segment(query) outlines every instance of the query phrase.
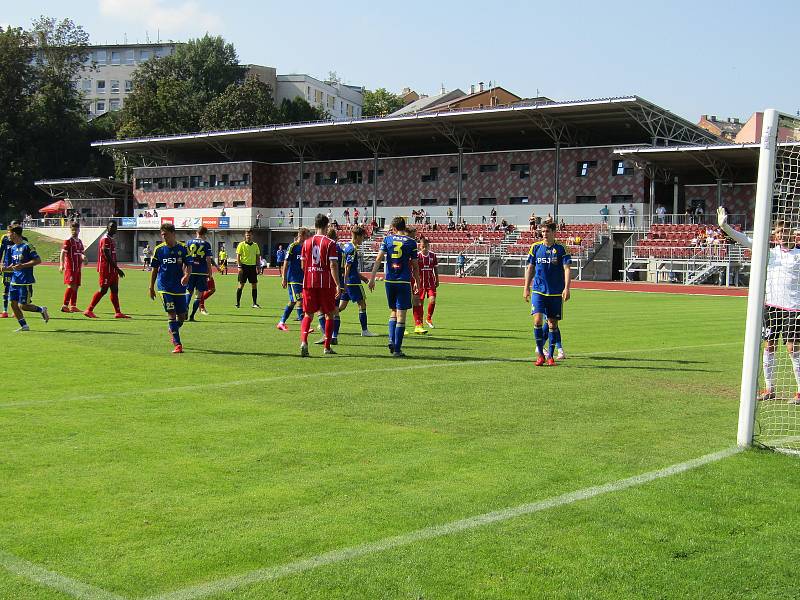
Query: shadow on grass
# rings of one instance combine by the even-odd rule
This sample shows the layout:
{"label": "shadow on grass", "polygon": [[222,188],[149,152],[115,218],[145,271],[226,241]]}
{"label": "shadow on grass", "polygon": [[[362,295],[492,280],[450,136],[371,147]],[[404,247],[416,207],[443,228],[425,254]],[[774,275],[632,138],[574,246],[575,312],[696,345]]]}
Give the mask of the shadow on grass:
{"label": "shadow on grass", "polygon": [[78,334],[101,335],[141,335],[140,333],[126,332],[102,330],[78,329],[44,329],[36,331],[40,333],[59,334]]}
{"label": "shadow on grass", "polygon": [[722,371],[714,369],[688,368],[660,366],[653,366],[615,365],[610,365],[606,364],[596,365],[573,365],[569,368],[586,369],[602,369],[625,370],[663,371],[666,372],[686,372],[709,373],[721,373]]}
{"label": "shadow on grass", "polygon": [[680,359],[668,359],[646,358],[633,358],[613,356],[593,355],[580,355],[579,358],[583,359],[622,362],[633,362],[637,363],[646,362],[658,362],[678,364],[707,364],[707,361],[690,360]]}

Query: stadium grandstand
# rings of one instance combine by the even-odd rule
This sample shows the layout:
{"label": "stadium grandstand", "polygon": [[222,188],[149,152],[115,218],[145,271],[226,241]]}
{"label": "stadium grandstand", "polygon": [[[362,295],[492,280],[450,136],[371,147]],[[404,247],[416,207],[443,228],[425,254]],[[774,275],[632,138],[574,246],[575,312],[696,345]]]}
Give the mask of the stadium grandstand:
{"label": "stadium grandstand", "polygon": [[[328,213],[342,227],[359,211],[359,221],[371,225],[366,249],[375,249],[387,218],[426,211],[418,230],[430,239],[446,271],[460,253],[468,255],[468,271],[480,275],[518,276],[535,235],[529,231],[531,220],[554,218],[559,225],[558,238],[573,251],[577,278],[616,280],[635,273],[642,279],[705,283],[724,270],[726,283],[736,282],[748,264],[745,256],[723,268],[681,264],[676,278],[674,265],[652,264],[663,257],[644,255],[642,249],[670,247],[685,236],[671,236],[654,226],[705,223],[720,204],[727,207],[733,222],[746,230],[752,213],[758,152],[755,145],[733,145],[637,95],[613,98],[559,102],[537,100],[487,108],[436,111],[387,117],[277,125],[246,129],[95,142],[94,147],[123,158],[132,169],[132,207],[120,214],[118,203],[82,216],[120,215],[121,251],[136,257],[139,248],[156,240],[158,227],[164,219],[187,231],[201,223],[212,229],[214,247],[240,240],[244,229],[255,228],[257,241],[271,250],[290,241],[293,228],[310,225],[316,212]],[[701,253],[674,252],[675,260],[698,262]]]}

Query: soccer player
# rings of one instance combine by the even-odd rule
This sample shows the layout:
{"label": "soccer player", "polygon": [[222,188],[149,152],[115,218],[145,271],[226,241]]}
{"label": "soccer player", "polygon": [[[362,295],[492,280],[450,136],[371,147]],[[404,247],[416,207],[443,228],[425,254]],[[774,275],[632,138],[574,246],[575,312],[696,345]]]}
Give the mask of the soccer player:
{"label": "soccer player", "polygon": [[456,265],[457,263],[457,275],[460,279],[466,277],[465,269],[466,259],[465,255],[461,251],[457,258]]}
{"label": "soccer player", "polygon": [[208,316],[209,314],[206,309],[205,302],[208,298],[214,294],[216,290],[214,278],[210,272],[209,273],[207,285],[208,289],[200,295],[199,300],[199,309],[201,314]]}
{"label": "soccer player", "polygon": [[110,289],[110,298],[115,311],[114,317],[118,319],[130,319],[131,317],[123,313],[120,308],[118,292],[119,279],[125,276],[124,272],[118,267],[114,237],[117,231],[117,224],[114,220],[107,224],[106,233],[100,238],[97,270],[99,274],[99,280],[100,290],[95,293],[87,309],[83,314],[89,318],[98,318],[93,310]]}
{"label": "soccer player", "polygon": [[[800,249],[797,245],[790,227],[783,220],[774,220],[772,236],[777,243],[768,250],[767,268],[762,333],[765,343],[762,358],[762,365],[766,389],[759,391],[758,401],[775,400],[775,355],[778,339],[782,338],[790,357],[798,389],[790,403],[800,405]],[[752,248],[753,240],[729,225],[724,207],[719,207],[718,212],[718,224],[725,233],[738,244],[746,248]]]}
{"label": "soccer player", "polygon": [[308,337],[313,315],[319,311],[327,317],[325,329],[324,354],[328,355],[335,354],[329,345],[331,344],[336,306],[336,298],[342,289],[339,278],[338,251],[335,241],[325,235],[329,222],[327,217],[320,213],[315,218],[316,233],[304,241],[302,249],[302,262],[304,271],[303,288],[303,307],[304,315],[301,326],[301,357],[309,357],[308,344]]}
{"label": "soccer player", "polygon": [[427,296],[428,299],[428,306],[427,310],[426,323],[429,328],[433,329],[432,317],[434,312],[439,282],[438,265],[438,260],[435,253],[430,250],[430,245],[427,238],[422,237],[420,241],[420,252],[418,259],[421,278],[419,292],[419,304],[414,306],[415,333],[423,333],[426,331],[423,326],[424,301]]}
{"label": "soccer player", "polygon": [[192,271],[187,289],[187,308],[196,290],[196,296],[188,321],[195,321],[195,315],[199,308],[202,296],[209,288],[209,280],[211,276],[211,270],[214,265],[213,253],[211,245],[206,238],[208,231],[206,227],[201,225],[196,231],[196,237],[188,241],[186,245],[192,264]]}
{"label": "soccer player", "polygon": [[142,251],[142,270],[144,271],[150,269],[151,248],[147,242]]}
{"label": "soccer player", "polygon": [[179,331],[187,316],[188,308],[186,291],[192,271],[193,261],[185,245],[177,241],[175,227],[170,223],[162,223],[160,230],[163,243],[158,244],[154,249],[151,261],[152,270],[150,279],[149,296],[154,301],[156,296],[156,284],[163,301],[164,308],[169,318],[169,329],[171,333],[174,348],[173,353],[184,353]]}
{"label": "soccer player", "polygon": [[417,242],[407,235],[405,219],[401,217],[392,218],[390,234],[384,237],[369,280],[369,289],[374,290],[377,271],[386,256],[385,279],[385,289],[390,313],[388,329],[389,339],[388,348],[393,357],[400,358],[405,356],[402,350],[407,310],[412,307],[412,293],[418,293],[420,276],[417,255]]}
{"label": "soccer player", "polygon": [[281,271],[281,279],[282,287],[288,290],[288,301],[281,318],[276,328],[282,331],[289,331],[286,322],[293,310],[297,306],[297,320],[302,320],[303,316],[302,304],[303,282],[303,267],[301,259],[301,254],[304,241],[311,235],[306,227],[300,227],[294,240],[287,248]]}
{"label": "soccer player", "polygon": [[[367,307],[363,284],[369,281],[367,277],[362,274],[363,257],[359,248],[364,240],[366,231],[360,226],[355,226],[352,231],[352,237],[350,242],[344,245],[342,252],[344,264],[344,275],[343,279],[344,287],[340,299],[338,308],[340,313],[346,309],[350,301],[355,302],[359,308],[359,321],[362,329],[361,337],[374,337],[378,335],[368,330]],[[336,321],[334,336],[337,336],[340,321]]]}
{"label": "soccer player", "polygon": [[[341,285],[340,292],[335,301],[334,320],[332,334],[331,345],[338,345],[338,333],[340,325],[340,316],[338,306],[341,294],[344,291],[342,265],[342,249],[338,242],[338,233],[335,225],[329,225],[326,231],[326,235],[336,243],[338,278]],[[320,313],[319,320],[320,331],[324,333],[326,330],[327,317],[324,313]],[[322,337],[315,344],[320,345],[324,344],[326,338]]]}
{"label": "soccer player", "polygon": [[[11,230],[15,227],[20,226],[20,222],[15,220],[10,223],[7,229],[7,233],[0,240],[0,268],[11,265],[11,259],[10,248],[14,245],[11,239]],[[12,272],[2,272],[3,294],[3,310],[0,314],[0,318],[8,318],[8,311],[10,287],[12,275]],[[23,237],[24,242],[28,240]]]}
{"label": "soccer player", "polygon": [[245,231],[245,240],[239,243],[236,249],[238,268],[239,268],[238,279],[238,285],[236,295],[236,309],[240,308],[240,302],[243,289],[246,282],[251,283],[252,302],[253,300],[252,308],[260,308],[257,299],[258,295],[257,284],[257,267],[260,257],[260,250],[259,245],[252,241],[252,230]]}
{"label": "soccer player", "polygon": [[67,287],[64,296],[61,312],[68,313],[82,312],[76,307],[78,290],[81,284],[82,265],[86,263],[85,251],[83,243],[79,238],[80,226],[76,221],[70,225],[71,237],[64,241],[60,252],[59,271],[64,274],[64,283]]}
{"label": "soccer player", "polygon": [[29,331],[29,327],[23,315],[23,311],[40,313],[46,324],[49,320],[49,314],[46,307],[34,305],[30,301],[33,295],[33,285],[35,281],[33,270],[34,266],[40,264],[41,260],[34,247],[27,242],[22,236],[22,227],[18,225],[9,228],[9,239],[12,245],[7,251],[10,256],[8,264],[2,267],[3,273],[11,273],[9,297],[12,311],[20,326],[16,331]]}
{"label": "soccer player", "polygon": [[549,220],[540,226],[544,242],[532,244],[528,257],[523,292],[524,301],[531,301],[532,307],[531,311],[534,321],[534,335],[537,353],[536,366],[554,366],[556,363],[553,357],[546,358],[544,348],[545,342],[543,326],[544,317],[547,316],[550,347],[554,348],[560,334],[558,324],[562,317],[562,304],[570,299],[571,270],[570,272],[571,258],[564,247],[555,241],[556,223]]}
{"label": "soccer player", "polygon": [[220,248],[218,255],[218,263],[220,272],[223,276],[227,274],[228,266],[228,256],[224,244]]}

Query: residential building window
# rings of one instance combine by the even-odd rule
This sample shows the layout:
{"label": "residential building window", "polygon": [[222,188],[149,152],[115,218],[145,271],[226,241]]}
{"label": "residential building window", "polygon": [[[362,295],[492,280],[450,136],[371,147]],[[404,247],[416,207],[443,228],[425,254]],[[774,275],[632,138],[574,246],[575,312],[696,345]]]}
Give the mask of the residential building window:
{"label": "residential building window", "polygon": [[96,90],[98,94],[102,94],[106,92],[106,84],[105,80],[97,80],[96,85]]}
{"label": "residential building window", "polygon": [[439,204],[436,198],[424,198],[420,200],[420,204],[423,206],[429,206],[435,205]]}
{"label": "residential building window", "polygon": [[115,99],[111,99],[109,102],[109,110],[114,111],[118,111],[121,107],[121,103],[120,99],[116,98]]}
{"label": "residential building window", "polygon": [[519,172],[519,179],[526,179],[530,177],[530,163],[512,163],[510,167],[511,172]]}
{"label": "residential building window", "polygon": [[119,80],[111,80],[110,83],[110,92],[113,94],[119,94],[120,90],[120,85]]}
{"label": "residential building window", "polygon": [[98,64],[101,65],[105,65],[107,62],[107,51],[105,50],[97,50],[95,55],[95,59]]}
{"label": "residential building window", "polygon": [[153,55],[152,50],[148,49],[144,49],[140,51],[140,62],[144,62],[152,58]]}
{"label": "residential building window", "polygon": [[526,204],[530,201],[528,197],[510,197],[509,200],[509,204],[514,205]]}
{"label": "residential building window", "polygon": [[613,160],[612,163],[612,175],[617,176],[630,175],[633,171],[632,167],[626,165],[624,160]]}
{"label": "residential building window", "polygon": [[307,86],[306,98],[309,102],[311,99],[311,90],[310,86]]}
{"label": "residential building window", "polygon": [[479,172],[483,173],[488,172],[497,172],[498,170],[498,165],[496,164],[482,164],[479,168]]}
{"label": "residential building window", "polygon": [[82,88],[83,92],[90,93],[92,89],[92,80],[90,79],[82,79]]}
{"label": "residential building window", "polygon": [[597,200],[596,195],[577,195],[575,198],[575,202],[578,204],[594,204]]}
{"label": "residential building window", "polygon": [[354,116],[353,107],[352,105],[348,104],[347,103],[346,113],[348,117],[352,117]]}
{"label": "residential building window", "polygon": [[626,194],[628,195],[612,195],[611,200],[612,203],[629,203],[633,202],[633,195]]}
{"label": "residential building window", "polygon": [[[374,170],[369,170],[368,173],[368,182],[369,184],[373,184],[375,179],[374,174]],[[378,169],[378,175],[379,177],[384,175],[384,170],[382,169]]]}
{"label": "residential building window", "polygon": [[130,80],[125,80],[124,83],[124,91],[127,95],[127,93],[131,93],[133,88],[133,82]]}
{"label": "residential building window", "polygon": [[173,205],[174,208],[185,208],[185,202],[177,202],[173,203]]}
{"label": "residential building window", "polygon": [[322,104],[323,100],[323,92],[320,90],[316,90],[315,88],[314,93],[314,103],[320,105]]}
{"label": "residential building window", "polygon": [[167,56],[170,54],[170,50],[168,48],[164,47],[160,47],[155,50],[155,56],[159,57],[160,58]]}
{"label": "residential building window", "polygon": [[576,167],[576,176],[581,177],[587,177],[590,169],[597,166],[597,161],[578,161]]}
{"label": "residential building window", "polygon": [[421,176],[421,182],[432,182],[438,180],[438,167],[433,167],[429,169],[429,173]]}
{"label": "residential building window", "polygon": [[496,198],[492,197],[482,197],[484,198],[479,198],[478,203],[480,205],[495,205],[498,203],[497,202]]}
{"label": "residential building window", "polygon": [[125,50],[125,63],[128,65],[132,65],[135,63],[134,56],[134,50],[132,49],[127,49],[129,50]]}
{"label": "residential building window", "polygon": [[100,113],[106,111],[106,104],[104,100],[98,100],[96,104],[96,112]]}
{"label": "residential building window", "polygon": [[329,95],[327,99],[327,105],[329,109],[334,110],[335,110],[335,97],[331,95]]}
{"label": "residential building window", "polygon": [[117,65],[121,64],[121,52],[119,51],[111,51],[111,64],[113,65]]}

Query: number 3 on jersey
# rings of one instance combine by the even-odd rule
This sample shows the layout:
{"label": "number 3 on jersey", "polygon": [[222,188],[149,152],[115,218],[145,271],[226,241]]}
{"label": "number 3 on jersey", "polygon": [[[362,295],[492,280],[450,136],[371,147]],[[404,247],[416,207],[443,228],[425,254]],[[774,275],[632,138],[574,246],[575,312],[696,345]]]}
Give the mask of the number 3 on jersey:
{"label": "number 3 on jersey", "polygon": [[390,257],[393,259],[397,259],[401,258],[403,253],[402,250],[403,242],[401,241],[393,240],[393,252]]}

